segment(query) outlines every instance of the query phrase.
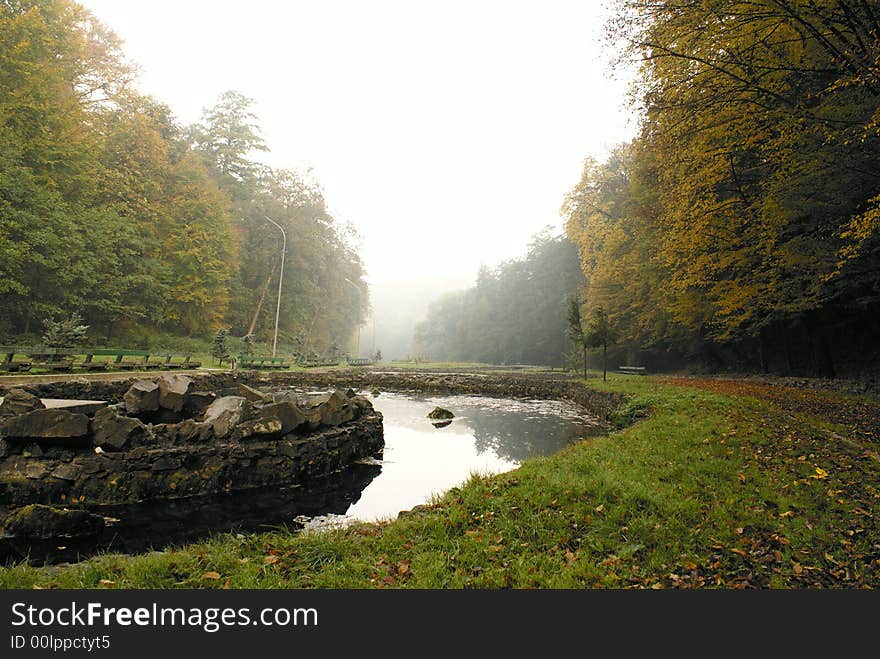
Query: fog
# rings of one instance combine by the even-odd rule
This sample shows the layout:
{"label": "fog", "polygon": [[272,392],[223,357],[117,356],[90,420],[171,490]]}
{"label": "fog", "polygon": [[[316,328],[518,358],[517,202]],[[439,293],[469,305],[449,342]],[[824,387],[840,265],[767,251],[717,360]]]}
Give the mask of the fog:
{"label": "fog", "polygon": [[[624,105],[626,81],[608,78],[609,59],[601,40],[607,10],[602,3],[577,0],[408,2],[388,0],[369,2],[330,0],[324,2],[255,0],[251,2],[175,0],[82,0],[124,40],[125,53],[141,68],[137,86],[170,106],[182,123],[191,123],[226,90],[235,89],[252,98],[270,152],[259,157],[272,166],[310,170],[321,183],[332,214],[356,228],[374,299],[377,345],[398,357],[406,353],[405,341],[395,338],[421,315],[429,299],[444,291],[469,285],[481,264],[491,265],[522,253],[531,235],[547,224],[559,225],[558,210],[567,191],[577,182],[585,156],[603,156],[614,144],[633,135],[635,125]],[[371,337],[372,321],[361,332]]]}

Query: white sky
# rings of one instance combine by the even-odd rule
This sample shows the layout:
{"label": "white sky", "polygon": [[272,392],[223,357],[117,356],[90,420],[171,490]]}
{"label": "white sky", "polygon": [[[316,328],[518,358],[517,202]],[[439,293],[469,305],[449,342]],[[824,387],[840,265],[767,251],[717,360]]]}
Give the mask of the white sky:
{"label": "white sky", "polygon": [[600,0],[232,0],[79,0],[124,39],[126,54],[141,68],[140,89],[170,106],[182,123],[191,123],[226,90],[235,89],[254,99],[265,139],[273,151],[259,156],[270,165],[294,169],[311,167],[322,185],[332,214],[356,226],[371,283],[439,277],[468,283],[479,267],[522,254],[530,236],[547,224],[557,225],[564,194],[578,181],[584,156],[601,156],[615,144],[629,138],[636,129],[624,102],[625,83],[610,80],[601,41],[605,13]]}

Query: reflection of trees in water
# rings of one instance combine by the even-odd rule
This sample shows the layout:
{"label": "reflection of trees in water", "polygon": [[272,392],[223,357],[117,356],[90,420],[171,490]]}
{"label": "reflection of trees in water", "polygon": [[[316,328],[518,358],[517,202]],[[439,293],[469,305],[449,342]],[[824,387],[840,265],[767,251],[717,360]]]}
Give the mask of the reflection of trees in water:
{"label": "reflection of trees in water", "polygon": [[444,432],[443,428],[433,427],[426,415],[436,405],[450,410],[456,414],[449,428],[472,433],[475,438],[475,450],[479,453],[491,452],[501,459],[519,462],[529,457],[553,454],[580,438],[602,434],[602,428],[561,416],[565,411],[554,408],[554,403],[546,401],[528,401],[462,396],[428,396],[389,394],[374,401],[375,406],[385,415],[386,442],[393,427],[400,427],[427,434]]}
{"label": "reflection of trees in water", "polygon": [[109,506],[84,506],[90,511],[120,520],[98,536],[66,540],[61,548],[58,539],[46,541],[17,540],[12,538],[0,538],[0,564],[27,558],[32,564],[53,563],[81,558],[103,550],[131,553],[166,548],[225,532],[256,532],[282,527],[299,528],[298,516],[311,517],[332,514],[342,515],[360,499],[363,491],[381,471],[381,466],[356,464],[342,471],[325,477],[312,479],[299,486],[275,486],[222,494]]}
{"label": "reflection of trees in water", "polygon": [[529,417],[492,410],[468,409],[465,417],[456,421],[472,429],[475,439],[475,447],[479,453],[491,451],[500,458],[512,461],[520,462],[527,458],[555,453],[580,438],[601,434],[601,428],[584,425],[571,420],[550,416],[533,416]]}

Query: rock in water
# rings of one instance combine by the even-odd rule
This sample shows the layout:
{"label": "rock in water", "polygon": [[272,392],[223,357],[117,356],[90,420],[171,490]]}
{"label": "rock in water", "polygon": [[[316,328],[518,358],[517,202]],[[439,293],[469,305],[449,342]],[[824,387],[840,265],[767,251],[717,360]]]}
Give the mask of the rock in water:
{"label": "rock in water", "polygon": [[127,412],[136,415],[145,413],[158,411],[160,393],[158,384],[145,380],[134,382],[123,397]]}
{"label": "rock in water", "polygon": [[226,396],[217,399],[205,410],[204,422],[212,425],[216,437],[225,437],[229,435],[235,426],[253,417],[251,401],[239,396]]}
{"label": "rock in water", "polygon": [[23,414],[39,409],[44,409],[45,406],[39,398],[22,389],[10,389],[4,396],[3,402],[0,405],[0,417],[15,416]]}
{"label": "rock in water", "polygon": [[115,409],[106,408],[96,413],[92,423],[94,439],[93,445],[107,451],[118,451],[141,444],[148,437],[149,433],[147,426],[137,418],[120,416]]}
{"label": "rock in water", "polygon": [[0,435],[12,439],[76,439],[84,437],[89,434],[89,418],[83,414],[73,413],[60,409],[38,409],[25,414],[5,419],[0,425]]}
{"label": "rock in water", "polygon": [[157,384],[159,391],[159,406],[164,409],[170,410],[174,412],[181,412],[184,408],[188,397],[194,387],[194,383],[192,379],[184,375],[178,374],[171,374],[158,377]]}
{"label": "rock in water", "polygon": [[440,407],[436,407],[427,415],[429,419],[442,420],[450,419],[454,418],[454,414],[450,411],[446,409]]}
{"label": "rock in water", "polygon": [[432,423],[433,426],[438,429],[443,428],[449,426],[452,422],[452,420],[442,420],[440,421],[436,421]]}

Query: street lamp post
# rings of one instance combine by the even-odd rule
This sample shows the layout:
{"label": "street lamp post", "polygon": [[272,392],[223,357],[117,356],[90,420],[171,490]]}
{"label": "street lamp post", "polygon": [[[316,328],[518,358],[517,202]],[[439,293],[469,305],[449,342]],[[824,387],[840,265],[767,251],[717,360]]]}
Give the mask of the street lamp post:
{"label": "street lamp post", "polygon": [[273,344],[273,350],[272,354],[273,358],[276,356],[278,332],[282,288],[286,247],[286,233],[282,227],[276,222],[267,216],[263,217],[281,231],[283,239],[281,258],[281,265],[279,278],[277,302],[276,307],[275,326]]}

